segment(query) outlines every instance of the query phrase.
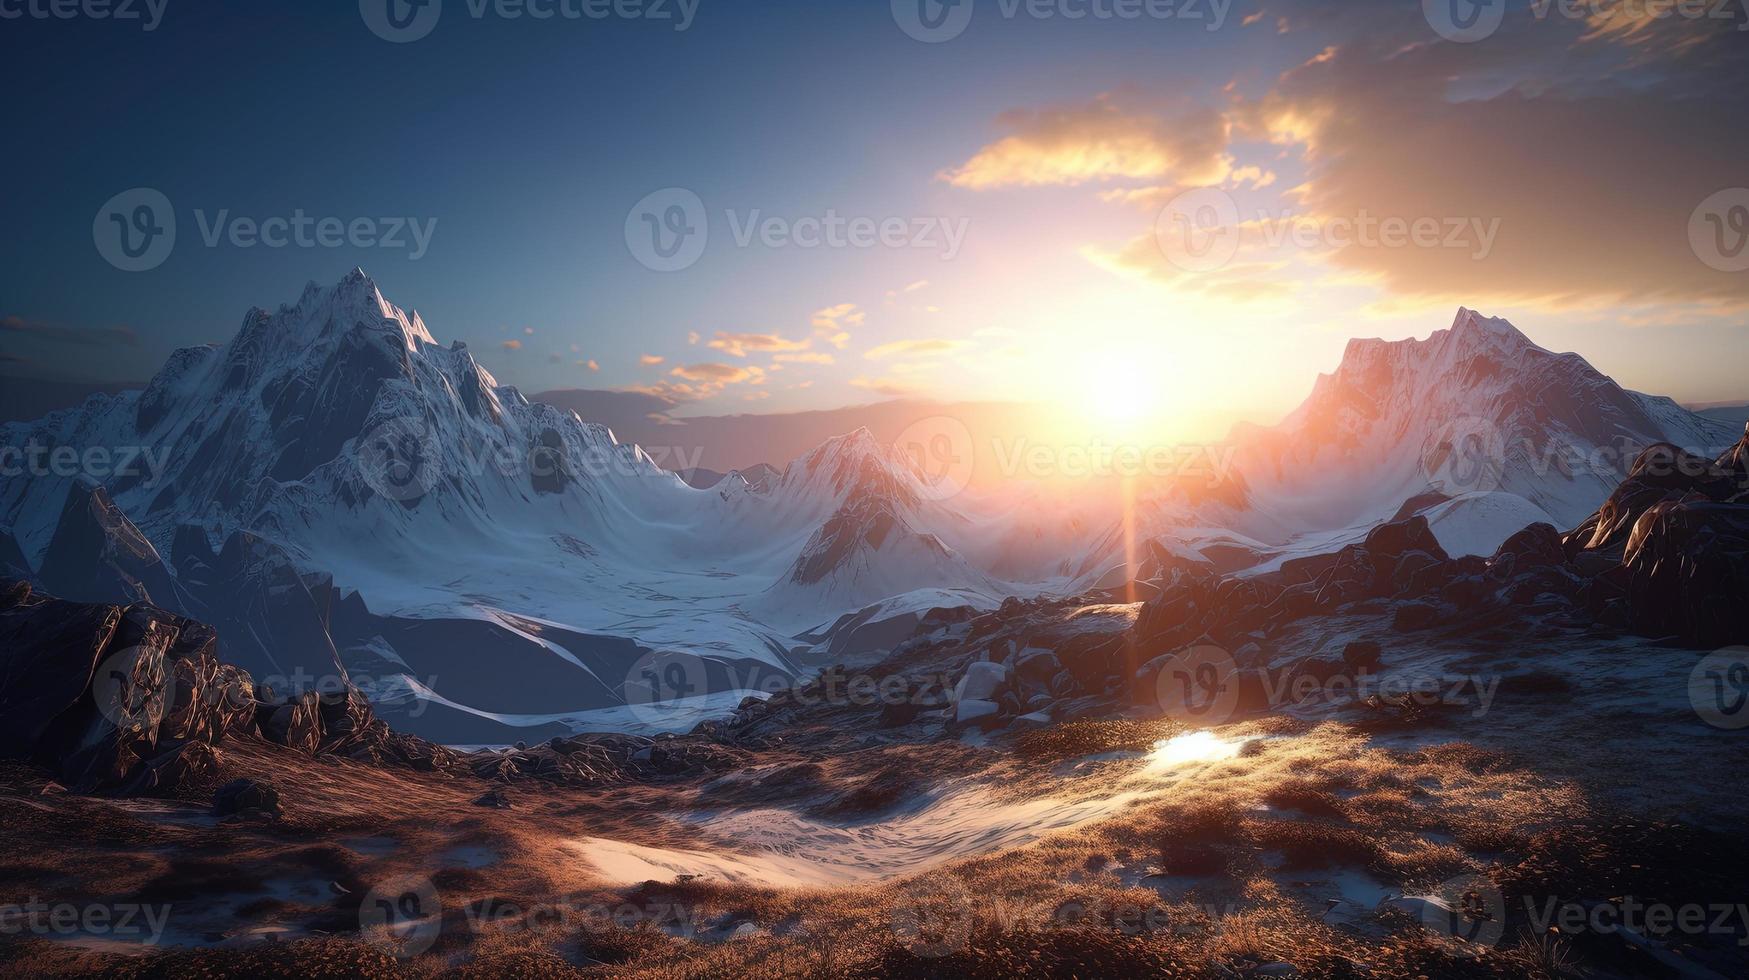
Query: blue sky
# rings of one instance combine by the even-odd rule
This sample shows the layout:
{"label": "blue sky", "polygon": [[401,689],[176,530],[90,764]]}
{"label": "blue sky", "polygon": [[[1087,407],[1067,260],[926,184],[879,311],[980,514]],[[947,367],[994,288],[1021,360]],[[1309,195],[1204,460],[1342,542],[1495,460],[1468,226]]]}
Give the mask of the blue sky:
{"label": "blue sky", "polygon": [[[1687,292],[1662,288],[1668,274],[1585,303],[1587,264],[1551,271],[1551,296],[1511,281],[1522,256],[1452,268],[1386,252],[1251,257],[1192,283],[1147,256],[1158,197],[1209,182],[1243,204],[1348,214],[1421,161],[1392,149],[1392,120],[1422,118],[1401,72],[1457,79],[1428,96],[1459,131],[1498,117],[1501,167],[1537,161],[1538,112],[1583,102],[1622,147],[1643,139],[1702,71],[1725,89],[1742,78],[1741,34],[1699,45],[1627,28],[1509,22],[1500,37],[1469,46],[1441,42],[1413,4],[1235,3],[1214,32],[1210,19],[1041,19],[980,0],[962,36],[923,44],[901,31],[887,2],[700,3],[694,22],[471,17],[466,0],[449,0],[429,37],[392,45],[368,30],[357,2],[169,3],[154,31],[115,21],[20,19],[0,22],[12,82],[29,90],[0,109],[20,167],[9,184],[0,314],[17,326],[0,337],[12,374],[143,378],[176,346],[228,339],[248,307],[294,300],[306,280],[329,282],[362,265],[397,304],[418,308],[440,340],[466,339],[501,380],[526,389],[640,387],[669,392],[684,414],[822,407],[903,394],[1080,399],[1113,361],[1153,363],[1143,375],[1184,393],[1164,409],[1214,425],[1285,411],[1355,335],[1410,336],[1447,324],[1457,301],[1509,316],[1545,346],[1579,350],[1627,383],[1697,401],[1749,396],[1719,363],[1746,351],[1742,277],[1703,269]],[[1701,145],[1677,128],[1659,180],[1694,180],[1650,219],[1626,214],[1606,234],[1655,219],[1660,233],[1597,243],[1595,232],[1562,241],[1563,220],[1473,169],[1426,173],[1426,186],[1458,187],[1463,205],[1398,187],[1378,207],[1498,218],[1504,239],[1542,255],[1601,244],[1667,262],[1690,205],[1730,182],[1713,176],[1741,151],[1741,86],[1692,123],[1717,127]],[[195,214],[267,219],[300,211],[312,217],[434,219],[429,249],[205,246]],[[962,249],[736,247],[726,212],[790,219],[837,215],[964,223]],[[110,196],[137,186],[161,190],[178,215],[177,248],[155,269],[127,273],[108,264],[93,243],[93,217]],[[643,267],[626,244],[627,213],[644,195],[669,186],[695,191],[710,218],[711,243],[693,266],[666,274]],[[763,352],[709,347],[717,333],[779,339]],[[1377,97],[1365,116],[1333,123],[1330,108]],[[1600,172],[1595,201],[1635,193]],[[835,308],[838,328],[819,328],[820,311]],[[1567,207],[1590,214],[1583,187]],[[1549,167],[1573,165],[1549,146]]]}

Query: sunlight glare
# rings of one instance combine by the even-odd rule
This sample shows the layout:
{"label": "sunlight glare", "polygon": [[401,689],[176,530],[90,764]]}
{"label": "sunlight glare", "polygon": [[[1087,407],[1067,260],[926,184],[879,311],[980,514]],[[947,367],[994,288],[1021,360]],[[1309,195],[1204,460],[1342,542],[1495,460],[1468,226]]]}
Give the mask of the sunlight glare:
{"label": "sunlight glare", "polygon": [[1199,730],[1156,742],[1149,755],[1149,765],[1154,768],[1170,768],[1190,763],[1219,761],[1236,757],[1253,737],[1223,738],[1208,730]]}

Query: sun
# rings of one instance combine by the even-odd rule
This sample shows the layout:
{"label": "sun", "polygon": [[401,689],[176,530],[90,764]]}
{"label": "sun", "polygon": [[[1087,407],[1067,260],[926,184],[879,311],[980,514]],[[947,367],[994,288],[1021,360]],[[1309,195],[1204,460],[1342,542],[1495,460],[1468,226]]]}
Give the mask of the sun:
{"label": "sun", "polygon": [[1079,382],[1071,396],[1077,399],[1079,411],[1097,431],[1112,438],[1133,437],[1144,432],[1156,421],[1161,405],[1159,376],[1150,374],[1149,365],[1134,355],[1115,352],[1088,357],[1081,368]]}

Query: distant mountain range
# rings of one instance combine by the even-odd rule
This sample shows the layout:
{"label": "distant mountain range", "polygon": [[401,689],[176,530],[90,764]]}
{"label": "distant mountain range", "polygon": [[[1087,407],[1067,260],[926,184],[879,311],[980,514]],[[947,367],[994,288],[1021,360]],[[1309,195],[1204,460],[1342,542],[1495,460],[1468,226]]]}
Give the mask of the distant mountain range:
{"label": "distant mountain range", "polygon": [[[1742,428],[1618,387],[1576,355],[1545,352],[1507,323],[1461,309],[1451,328],[1422,341],[1353,341],[1340,365],[1282,425],[1235,430],[1219,482],[1144,479],[1128,516],[1114,494],[1049,492],[1025,483],[960,492],[892,442],[899,432],[945,407],[908,401],[830,412],[650,423],[661,446],[732,444],[722,458],[758,461],[739,471],[692,459],[683,479],[621,433],[556,403],[592,395],[552,393],[532,401],[480,368],[464,344],[439,345],[419,315],[391,304],[361,270],[326,288],[310,283],[294,303],[249,311],[229,344],[179,350],[142,389],[95,395],[37,419],[0,424],[0,447],[35,447],[38,466],[0,476],[0,562],[69,600],[117,602],[145,598],[218,627],[224,657],[278,688],[349,676],[397,726],[446,742],[502,742],[588,727],[683,726],[770,681],[892,641],[936,607],[993,607],[1009,596],[1111,589],[1110,598],[1182,561],[1245,574],[1267,571],[1294,557],[1334,551],[1380,522],[1420,510],[1452,554],[1485,554],[1529,522],[1577,525],[1622,481],[1620,454],[1663,439],[1697,450],[1733,444]],[[1001,431],[1003,405],[966,406],[971,431]]]}

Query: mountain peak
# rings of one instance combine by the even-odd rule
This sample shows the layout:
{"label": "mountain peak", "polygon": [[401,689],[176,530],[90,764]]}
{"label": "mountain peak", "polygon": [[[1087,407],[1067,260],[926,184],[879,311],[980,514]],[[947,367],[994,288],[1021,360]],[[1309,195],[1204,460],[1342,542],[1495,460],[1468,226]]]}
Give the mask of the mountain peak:
{"label": "mountain peak", "polygon": [[1492,347],[1513,350],[1538,347],[1509,321],[1503,318],[1489,317],[1466,307],[1459,307],[1451,326],[1446,333],[1451,342],[1466,347]]}

